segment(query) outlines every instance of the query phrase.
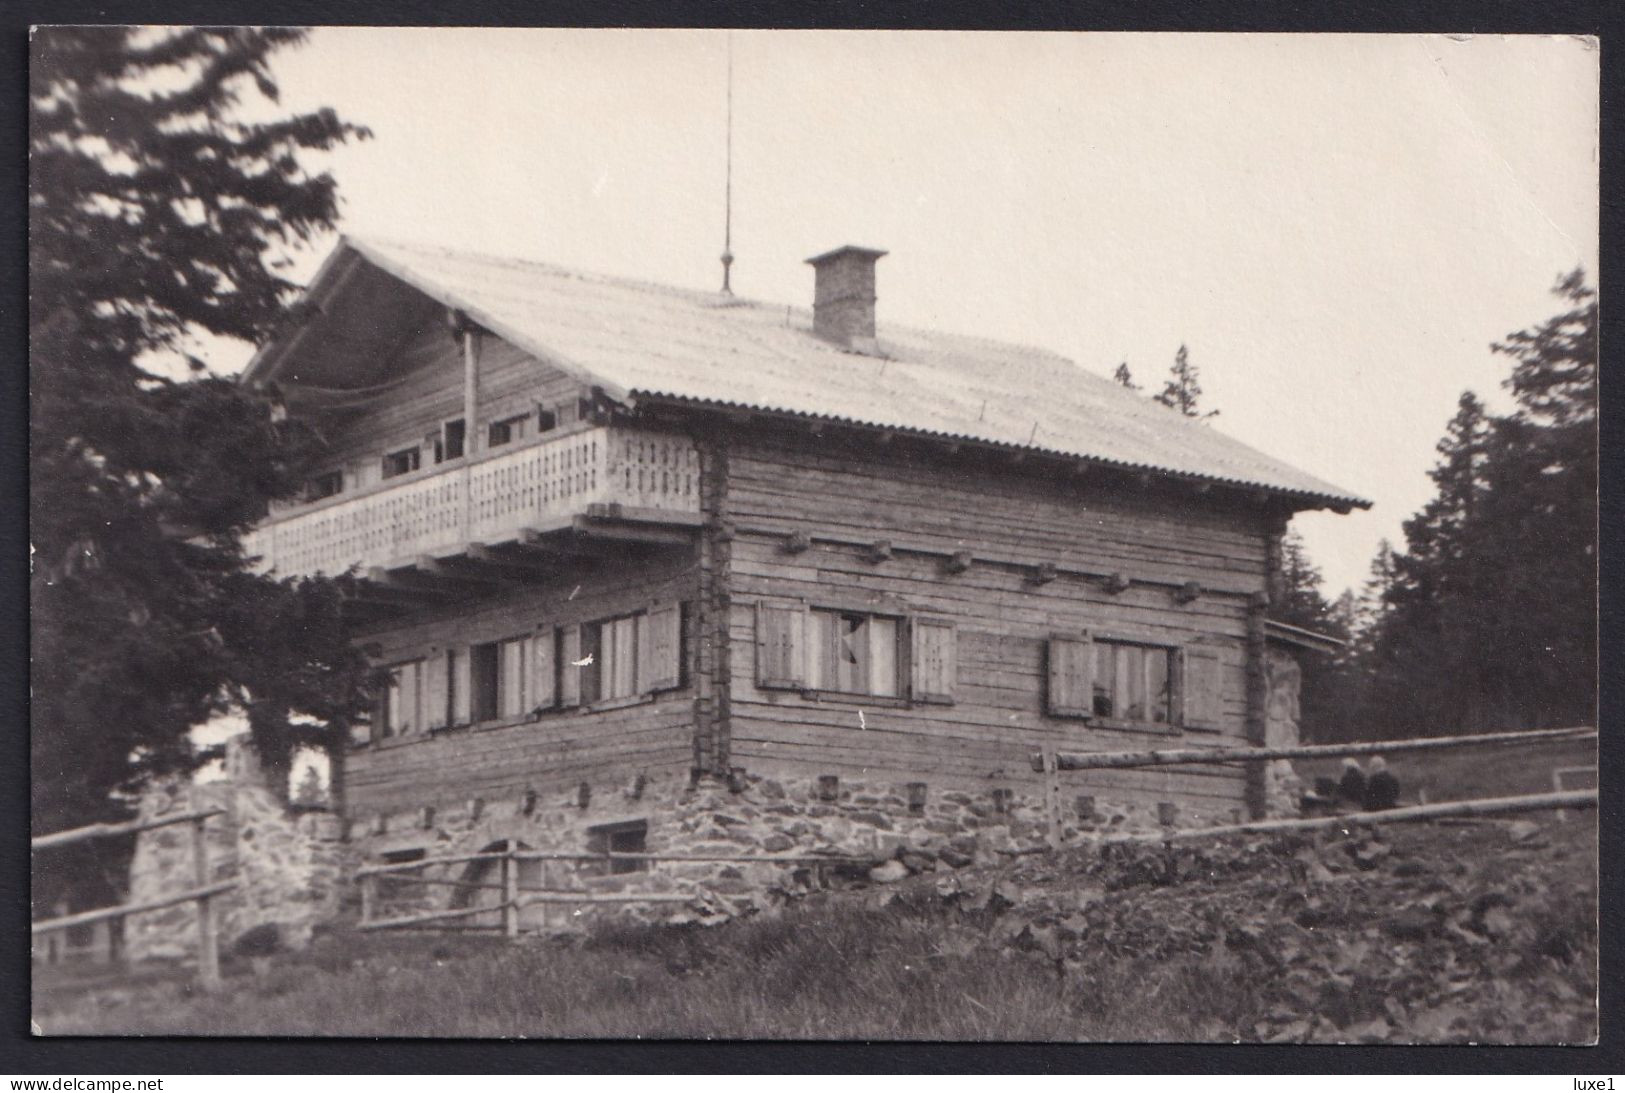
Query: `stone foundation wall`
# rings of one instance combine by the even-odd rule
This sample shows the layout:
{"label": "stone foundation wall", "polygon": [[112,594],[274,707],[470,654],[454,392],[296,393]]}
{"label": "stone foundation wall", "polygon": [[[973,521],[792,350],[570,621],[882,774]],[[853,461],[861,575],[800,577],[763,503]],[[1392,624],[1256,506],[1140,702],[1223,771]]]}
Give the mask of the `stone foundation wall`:
{"label": "stone foundation wall", "polygon": [[[212,901],[222,952],[229,952],[235,941],[254,927],[275,926],[279,944],[297,948],[308,942],[314,926],[336,916],[348,867],[339,819],[326,811],[290,811],[266,785],[245,736],[227,743],[227,779],[203,784],[167,784],[155,788],[144,798],[138,814],[145,819],[168,813],[215,807],[226,813],[208,820],[205,829],[211,880],[237,879],[239,888]],[[130,900],[137,903],[196,886],[190,825],[180,824],[141,833],[130,866]],[[195,959],[197,931],[195,907],[189,903],[130,917],[126,924],[126,951],[131,959]]]}
{"label": "stone foundation wall", "polygon": [[[693,897],[691,902],[530,907],[521,914],[522,929],[565,929],[615,914],[646,921],[693,921],[760,910],[814,888],[847,880],[895,880],[914,872],[957,867],[1045,843],[1049,824],[1039,792],[935,790],[922,783],[879,783],[809,776],[776,778],[741,772],[731,779],[690,780],[687,773],[647,776],[623,784],[580,787],[354,819],[350,825],[357,855],[371,863],[413,855],[432,858],[502,850],[509,845],[542,852],[585,853],[597,827],[646,822],[645,852],[653,854],[842,856],[862,859],[855,863],[655,862],[636,872],[611,874],[603,862],[525,862],[519,868],[520,887],[591,894],[630,893]],[[386,879],[375,883],[375,917],[398,917],[426,910],[482,906],[500,901],[500,866],[491,861],[429,865],[414,874],[452,885]],[[1151,829],[1180,821],[1153,802],[1136,805],[1075,796],[1066,802],[1062,836],[1072,840],[1090,832]],[[495,910],[461,920],[471,926],[497,926],[501,919]]]}

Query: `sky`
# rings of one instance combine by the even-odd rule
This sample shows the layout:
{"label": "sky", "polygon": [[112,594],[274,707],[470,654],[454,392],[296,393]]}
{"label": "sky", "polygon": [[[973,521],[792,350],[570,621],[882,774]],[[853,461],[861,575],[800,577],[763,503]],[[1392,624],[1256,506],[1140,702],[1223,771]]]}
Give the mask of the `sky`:
{"label": "sky", "polygon": [[[1593,40],[1541,37],[323,28],[273,61],[286,111],[331,106],[375,136],[310,161],[338,178],[346,233],[458,247],[705,290],[721,283],[730,49],[733,63],[733,289],[744,298],[810,305],[813,278],[803,259],[847,242],[889,250],[878,271],[878,320],[1048,347],[1103,375],[1125,360],[1142,385],[1158,387],[1180,344],[1188,346],[1217,429],[1375,502],[1370,512],[1305,514],[1294,519],[1332,594],[1361,583],[1381,537],[1402,544],[1401,522],[1430,498],[1434,447],[1465,388],[1503,409],[1508,359],[1491,355],[1490,342],[1558,312],[1551,285],[1576,265],[1595,271],[1598,246],[1598,51]],[[216,368],[240,368],[248,353],[223,347]],[[308,277],[331,242],[326,240],[297,266]]]}

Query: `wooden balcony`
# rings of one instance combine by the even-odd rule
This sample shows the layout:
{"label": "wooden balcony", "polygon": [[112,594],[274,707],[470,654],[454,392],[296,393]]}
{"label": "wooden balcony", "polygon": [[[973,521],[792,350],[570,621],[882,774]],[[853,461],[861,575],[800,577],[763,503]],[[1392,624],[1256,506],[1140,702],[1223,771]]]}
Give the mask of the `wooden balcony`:
{"label": "wooden balcony", "polygon": [[532,439],[384,481],[368,488],[275,513],[244,539],[248,553],[259,556],[258,569],[282,576],[332,575],[353,569],[382,583],[394,572],[437,573],[448,560],[493,560],[493,549],[580,549],[581,540],[596,536],[620,541],[679,542],[691,538],[700,521],[698,456],[689,438],[619,426],[593,426]]}

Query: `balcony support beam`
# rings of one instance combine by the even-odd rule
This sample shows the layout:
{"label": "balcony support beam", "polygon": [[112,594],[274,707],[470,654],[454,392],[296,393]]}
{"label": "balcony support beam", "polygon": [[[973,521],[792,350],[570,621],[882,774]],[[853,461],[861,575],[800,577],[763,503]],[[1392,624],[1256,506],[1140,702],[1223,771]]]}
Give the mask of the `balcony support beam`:
{"label": "balcony support beam", "polygon": [[371,589],[381,596],[387,597],[399,602],[414,604],[443,602],[453,597],[448,590],[409,582],[404,576],[380,567],[371,567],[366,574],[366,580]]}
{"label": "balcony support beam", "polygon": [[662,545],[687,545],[696,542],[696,533],[690,529],[596,519],[581,514],[573,519],[573,527],[577,536],[626,542],[632,542]]}

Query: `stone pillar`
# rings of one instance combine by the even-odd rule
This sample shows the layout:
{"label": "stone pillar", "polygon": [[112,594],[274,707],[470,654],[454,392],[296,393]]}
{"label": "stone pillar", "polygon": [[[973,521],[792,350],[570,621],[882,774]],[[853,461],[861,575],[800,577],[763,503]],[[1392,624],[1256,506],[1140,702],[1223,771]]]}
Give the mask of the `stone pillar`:
{"label": "stone pillar", "polygon": [[[227,742],[224,779],[192,786],[176,781],[156,786],[144,797],[138,814],[145,818],[192,806],[225,810],[206,824],[212,880],[235,879],[239,887],[214,900],[222,952],[230,952],[233,941],[254,927],[274,926],[281,944],[296,948],[308,943],[314,926],[337,915],[340,903],[342,831],[337,817],[326,811],[292,811],[267,784],[246,733]],[[184,825],[146,831],[138,836],[130,868],[130,900],[137,903],[194,886],[194,865]],[[197,930],[194,906],[186,904],[132,917],[126,923],[126,948],[131,959],[166,958],[188,959],[195,955]]]}
{"label": "stone pillar", "polygon": [[[1296,658],[1285,649],[1272,645],[1267,649],[1266,666],[1265,747],[1288,747],[1300,744],[1299,702],[1302,674]],[[1302,783],[1290,760],[1280,759],[1267,762],[1265,773],[1265,813],[1270,817],[1296,816],[1299,811]]]}

